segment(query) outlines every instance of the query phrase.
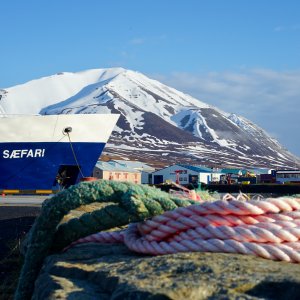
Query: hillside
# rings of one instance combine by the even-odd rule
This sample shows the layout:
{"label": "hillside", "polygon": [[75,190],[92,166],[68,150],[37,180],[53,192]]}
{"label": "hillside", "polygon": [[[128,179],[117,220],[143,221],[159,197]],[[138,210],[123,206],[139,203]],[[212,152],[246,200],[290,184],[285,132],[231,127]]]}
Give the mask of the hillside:
{"label": "hillside", "polygon": [[120,68],[98,69],[75,73],[59,73],[55,75],[31,81],[24,84],[0,90],[0,112],[8,114],[68,114],[83,113],[87,114],[98,113],[117,113],[121,115],[116,127],[105,149],[104,154],[126,159],[137,159],[155,165],[167,165],[177,162],[215,166],[271,167],[275,168],[290,167],[300,167],[300,159],[289,152],[263,130],[250,121],[233,113],[228,113],[147,77],[140,73]]}

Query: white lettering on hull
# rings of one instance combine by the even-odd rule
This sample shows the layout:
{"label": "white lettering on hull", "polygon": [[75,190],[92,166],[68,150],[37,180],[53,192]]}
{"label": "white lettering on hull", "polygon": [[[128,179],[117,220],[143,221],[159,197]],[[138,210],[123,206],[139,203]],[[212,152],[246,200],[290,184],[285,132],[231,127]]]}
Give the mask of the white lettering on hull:
{"label": "white lettering on hull", "polygon": [[28,158],[33,158],[44,157],[45,153],[45,149],[20,149],[16,150],[4,150],[3,153],[3,158],[8,159]]}

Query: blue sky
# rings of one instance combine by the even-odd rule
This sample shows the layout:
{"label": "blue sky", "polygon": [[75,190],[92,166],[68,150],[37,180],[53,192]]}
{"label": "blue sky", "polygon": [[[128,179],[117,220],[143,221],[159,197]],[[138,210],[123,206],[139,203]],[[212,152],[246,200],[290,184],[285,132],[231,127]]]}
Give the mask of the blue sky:
{"label": "blue sky", "polygon": [[122,67],[138,71],[229,112],[234,112],[251,120],[263,128],[292,152],[300,157],[299,121],[300,103],[300,1],[294,0],[179,0],[105,0],[47,0],[0,0],[0,6],[0,68],[0,88],[5,88],[34,79],[64,71],[74,72],[93,68]]}

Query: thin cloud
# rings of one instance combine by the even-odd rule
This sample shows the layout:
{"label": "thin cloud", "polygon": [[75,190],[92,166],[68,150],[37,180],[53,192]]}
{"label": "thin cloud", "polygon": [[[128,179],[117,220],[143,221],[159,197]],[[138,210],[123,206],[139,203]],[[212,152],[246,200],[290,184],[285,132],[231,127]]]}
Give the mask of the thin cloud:
{"label": "thin cloud", "polygon": [[133,38],[135,39],[131,39],[129,43],[133,45],[139,45],[144,44],[146,40],[143,38]]}
{"label": "thin cloud", "polygon": [[291,28],[293,29],[291,30],[300,30],[300,25],[298,24],[297,25],[293,25]]}
{"label": "thin cloud", "polygon": [[161,34],[161,35],[144,38],[139,38],[141,37],[134,38],[129,41],[129,44],[134,45],[141,45],[146,43],[149,44],[154,44],[159,43],[166,40],[167,38],[168,37],[164,34]]}
{"label": "thin cloud", "polygon": [[274,29],[275,32],[292,31],[296,31],[300,30],[300,24],[293,24],[295,25],[285,26],[276,26]]}
{"label": "thin cloud", "polygon": [[275,32],[280,32],[284,30],[286,28],[282,26],[276,26],[274,29]]}

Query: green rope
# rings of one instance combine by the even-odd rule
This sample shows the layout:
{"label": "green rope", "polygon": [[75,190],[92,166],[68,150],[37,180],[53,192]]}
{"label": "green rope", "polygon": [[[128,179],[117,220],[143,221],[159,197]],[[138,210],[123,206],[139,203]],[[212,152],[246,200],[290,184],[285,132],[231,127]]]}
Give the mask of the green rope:
{"label": "green rope", "polygon": [[[174,209],[178,207],[187,206],[196,202],[172,197],[168,194],[157,189],[147,186],[103,180],[101,181],[89,182],[81,183],[61,192],[50,199],[44,201],[40,215],[36,220],[29,234],[29,238],[23,267],[20,276],[17,290],[15,296],[15,300],[23,300],[30,299],[34,288],[34,283],[42,266],[45,257],[51,253],[60,250],[81,237],[100,231],[126,225],[132,222],[137,222],[161,214],[165,211]],[[84,214],[79,218],[72,219],[68,222],[59,224],[65,215],[72,210],[89,203],[98,202],[106,204],[103,208]]]}

